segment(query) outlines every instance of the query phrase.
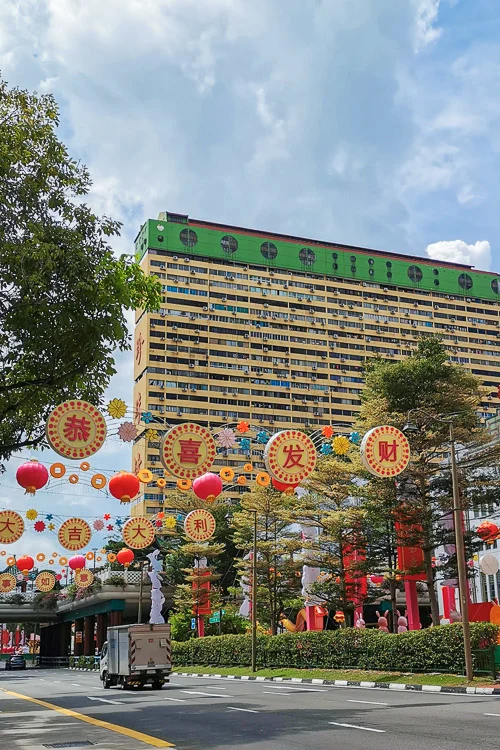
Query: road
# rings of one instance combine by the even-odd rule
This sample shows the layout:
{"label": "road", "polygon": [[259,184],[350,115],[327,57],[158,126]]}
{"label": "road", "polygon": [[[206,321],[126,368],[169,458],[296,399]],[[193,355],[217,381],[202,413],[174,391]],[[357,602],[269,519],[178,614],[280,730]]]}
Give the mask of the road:
{"label": "road", "polygon": [[[500,745],[500,698],[339,687],[174,676],[161,692],[147,688],[141,691],[103,690],[97,674],[66,670],[28,670],[16,673],[0,672],[0,735],[7,750],[41,750],[52,743],[76,743],[75,749],[95,745],[98,750],[144,750],[148,747],[168,747],[170,743],[181,750],[328,750],[347,747],[351,750],[453,750],[498,749]],[[60,713],[50,706],[66,709],[68,713]],[[108,722],[112,728],[105,728],[100,722]],[[32,698],[49,706],[27,700]]]}

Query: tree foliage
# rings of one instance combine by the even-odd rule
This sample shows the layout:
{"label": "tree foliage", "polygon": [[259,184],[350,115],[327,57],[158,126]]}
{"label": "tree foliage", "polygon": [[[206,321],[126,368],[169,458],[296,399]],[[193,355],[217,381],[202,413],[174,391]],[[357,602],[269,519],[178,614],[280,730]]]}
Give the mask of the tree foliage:
{"label": "tree foliage", "polygon": [[59,122],[58,106],[52,96],[32,94],[17,88],[11,88],[0,78],[0,456],[4,460],[21,447],[39,445],[44,439],[44,423],[50,410],[64,399],[77,397],[98,404],[115,370],[113,351],[130,347],[125,311],[139,307],[154,309],[160,305],[160,286],[157,280],[145,276],[139,266],[124,255],[116,258],[108,241],[119,234],[119,222],[97,216],[84,201],[92,185],[87,169],[71,157],[55,132]]}

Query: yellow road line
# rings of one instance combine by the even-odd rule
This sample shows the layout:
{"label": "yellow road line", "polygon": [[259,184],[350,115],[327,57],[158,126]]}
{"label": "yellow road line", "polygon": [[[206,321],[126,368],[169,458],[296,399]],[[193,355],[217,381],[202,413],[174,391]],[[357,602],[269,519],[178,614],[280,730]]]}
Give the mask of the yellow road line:
{"label": "yellow road line", "polygon": [[0,688],[4,693],[17,698],[28,701],[60,713],[67,716],[77,719],[95,726],[100,727],[142,742],[151,746],[159,748],[171,747],[175,747],[175,745],[167,741],[118,725],[105,721],[99,720],[72,710],[63,708],[39,699],[28,696]]}

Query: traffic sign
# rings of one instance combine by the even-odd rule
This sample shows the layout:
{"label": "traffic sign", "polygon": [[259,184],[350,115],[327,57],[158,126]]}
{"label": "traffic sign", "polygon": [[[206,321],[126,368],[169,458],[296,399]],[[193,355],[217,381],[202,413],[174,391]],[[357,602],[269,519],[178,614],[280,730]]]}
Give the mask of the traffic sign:
{"label": "traffic sign", "polygon": [[213,624],[214,623],[220,623],[220,618],[218,613],[209,619],[209,623]]}
{"label": "traffic sign", "polygon": [[191,630],[195,630],[196,628],[196,618],[191,618]]}

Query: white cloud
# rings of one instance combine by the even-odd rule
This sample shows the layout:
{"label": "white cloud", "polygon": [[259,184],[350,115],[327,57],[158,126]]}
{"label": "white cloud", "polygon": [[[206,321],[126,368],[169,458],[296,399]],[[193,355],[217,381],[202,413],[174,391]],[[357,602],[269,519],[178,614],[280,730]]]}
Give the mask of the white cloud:
{"label": "white cloud", "polygon": [[482,270],[489,270],[491,261],[491,249],[489,241],[484,240],[469,244],[462,240],[452,240],[448,241],[440,241],[427,245],[426,252],[428,257],[434,260],[439,260],[474,266]]}
{"label": "white cloud", "polygon": [[414,49],[417,53],[425,47],[436,41],[442,35],[442,30],[435,25],[437,21],[440,3],[440,0],[411,0],[415,11]]}
{"label": "white cloud", "polygon": [[457,194],[457,200],[460,205],[465,206],[473,206],[479,204],[483,200],[483,196],[480,191],[476,189],[474,185],[467,183],[460,188]]}

